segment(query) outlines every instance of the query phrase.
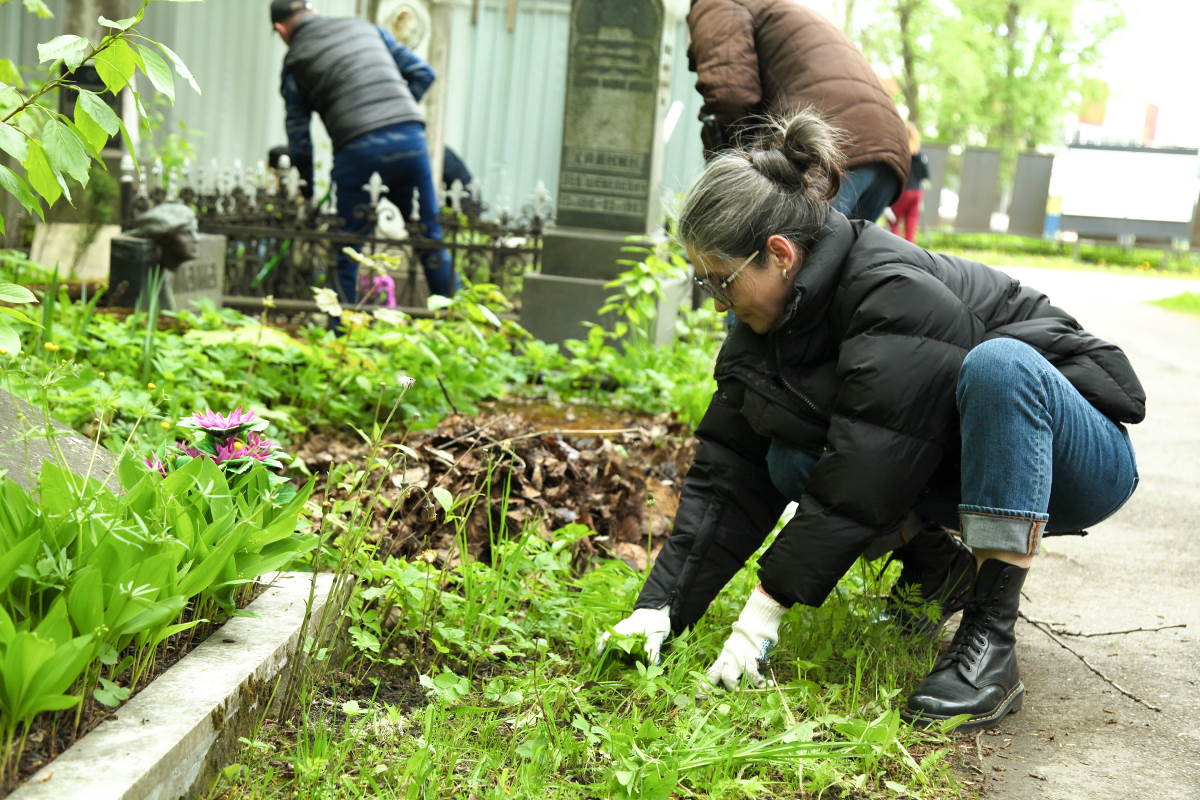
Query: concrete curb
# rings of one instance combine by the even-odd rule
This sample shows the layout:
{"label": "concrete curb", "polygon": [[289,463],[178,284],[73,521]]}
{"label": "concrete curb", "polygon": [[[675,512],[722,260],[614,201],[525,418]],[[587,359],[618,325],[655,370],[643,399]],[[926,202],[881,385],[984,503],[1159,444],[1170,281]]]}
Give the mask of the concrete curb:
{"label": "concrete curb", "polygon": [[[119,709],[116,717],[101,724],[10,794],[10,800],[168,800],[190,797],[205,789],[216,771],[237,756],[239,736],[245,736],[270,702],[276,686],[302,660],[297,658],[313,575],[306,573],[279,573],[272,585],[247,608],[258,616],[234,618]],[[310,631],[337,621],[334,606],[325,614],[335,576],[319,573],[313,595]]]}

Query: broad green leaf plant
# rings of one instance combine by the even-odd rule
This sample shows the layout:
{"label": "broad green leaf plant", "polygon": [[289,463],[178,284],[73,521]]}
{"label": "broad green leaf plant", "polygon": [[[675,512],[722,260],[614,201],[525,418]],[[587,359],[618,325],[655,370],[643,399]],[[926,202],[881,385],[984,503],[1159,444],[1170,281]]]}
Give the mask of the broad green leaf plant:
{"label": "broad green leaf plant", "polygon": [[288,566],[317,546],[316,536],[306,531],[304,512],[313,484],[283,493],[260,462],[234,473],[205,458],[192,458],[164,476],[130,458],[119,466],[120,494],[92,479],[79,478],[52,462],[44,463],[36,493],[0,477],[0,747],[0,792],[12,784],[33,720],[43,713],[74,711],[49,722],[55,728],[78,731],[85,704],[116,705],[148,680],[159,646],[173,637],[192,634],[198,624],[234,613],[246,586],[257,578]]}
{"label": "broad green leaf plant", "polygon": [[[18,353],[21,347],[21,341],[17,330],[9,320],[15,320],[31,325],[39,325],[22,310],[8,305],[0,305],[0,356]],[[28,304],[36,302],[35,296],[27,289],[17,284],[0,281],[0,302],[8,304]]]}
{"label": "broad green leaf plant", "polygon": [[[26,211],[44,221],[46,210],[62,197],[73,203],[73,191],[87,185],[93,162],[103,165],[100,155],[109,138],[120,134],[130,152],[134,149],[125,124],[98,93],[84,89],[72,81],[72,73],[85,63],[94,66],[107,91],[116,96],[128,88],[140,118],[147,116],[135,79],[139,71],[162,97],[174,101],[176,74],[197,92],[201,91],[188,67],[170,47],[143,36],[138,29],[150,2],[196,2],[200,0],[143,0],[135,15],[116,21],[100,16],[99,24],[110,31],[97,42],[76,34],[63,34],[38,46],[39,63],[46,64],[49,79],[37,86],[26,86],[17,63],[0,57],[0,149],[21,166],[18,172],[0,163],[0,188],[15,198]],[[72,118],[60,113],[51,101],[60,92],[73,92],[77,95]],[[47,18],[51,13],[42,0],[23,0],[27,11]],[[0,214],[0,236],[5,233],[5,218]]]}

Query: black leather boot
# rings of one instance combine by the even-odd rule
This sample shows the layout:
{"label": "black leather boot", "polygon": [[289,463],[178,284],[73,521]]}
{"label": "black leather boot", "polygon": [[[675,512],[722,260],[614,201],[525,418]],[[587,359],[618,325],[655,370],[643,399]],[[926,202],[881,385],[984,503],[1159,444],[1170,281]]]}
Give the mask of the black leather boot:
{"label": "black leather boot", "polygon": [[1014,628],[1018,613],[1019,597],[1027,569],[989,558],[981,566],[959,627],[948,651],[908,699],[901,717],[919,727],[965,713],[972,716],[956,730],[964,732],[994,726],[1008,713],[1019,710],[1023,702],[1024,687],[1020,679],[1015,653]]}
{"label": "black leather boot", "polygon": [[926,526],[908,542],[895,550],[893,555],[903,563],[903,569],[887,599],[884,616],[907,634],[927,638],[936,637],[946,619],[964,607],[974,581],[976,569],[974,555],[958,538],[938,526]]}

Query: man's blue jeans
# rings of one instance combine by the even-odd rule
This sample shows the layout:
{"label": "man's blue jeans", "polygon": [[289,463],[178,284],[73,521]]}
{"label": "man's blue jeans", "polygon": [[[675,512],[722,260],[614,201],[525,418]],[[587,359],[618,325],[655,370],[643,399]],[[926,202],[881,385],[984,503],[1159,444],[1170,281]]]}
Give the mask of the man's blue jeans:
{"label": "man's blue jeans", "polygon": [[[1139,480],[1129,434],[1090,405],[1058,370],[1030,346],[1012,339],[996,339],[979,344],[966,355],[958,379],[956,397],[959,411],[962,454],[959,517],[964,540],[970,547],[1033,554],[1043,532],[1075,532],[1105,519],[1117,511],[1132,494]],[[774,439],[766,457],[772,482],[788,499],[799,500],[817,457]]]}
{"label": "man's blue jeans", "polygon": [[851,219],[861,219],[871,222],[877,221],[886,207],[890,205],[900,193],[901,185],[898,177],[892,170],[882,163],[869,163],[847,172],[843,177],[839,191],[833,202],[833,207]]}
{"label": "man's blue jeans", "polygon": [[[365,188],[372,174],[378,172],[388,190],[388,199],[398,207],[406,221],[411,215],[414,190],[418,193],[420,219],[427,239],[441,240],[440,212],[434,188],[422,122],[412,121],[382,128],[356,138],[335,153],[332,174],[337,190],[337,209],[344,222],[343,232],[356,235],[369,233],[369,196]],[[457,280],[448,250],[426,250],[420,255],[430,293],[451,296],[457,288]],[[340,251],[337,260],[337,288],[341,301],[351,306],[357,299],[358,263]]]}

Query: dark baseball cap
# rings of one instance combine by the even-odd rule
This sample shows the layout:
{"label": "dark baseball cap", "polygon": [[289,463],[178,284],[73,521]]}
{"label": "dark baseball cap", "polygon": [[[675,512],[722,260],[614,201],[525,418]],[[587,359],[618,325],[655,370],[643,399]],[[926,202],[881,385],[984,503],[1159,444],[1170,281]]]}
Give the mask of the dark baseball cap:
{"label": "dark baseball cap", "polygon": [[272,0],[270,7],[271,21],[273,24],[283,22],[289,19],[296,14],[302,11],[311,10],[312,6],[305,0]]}

